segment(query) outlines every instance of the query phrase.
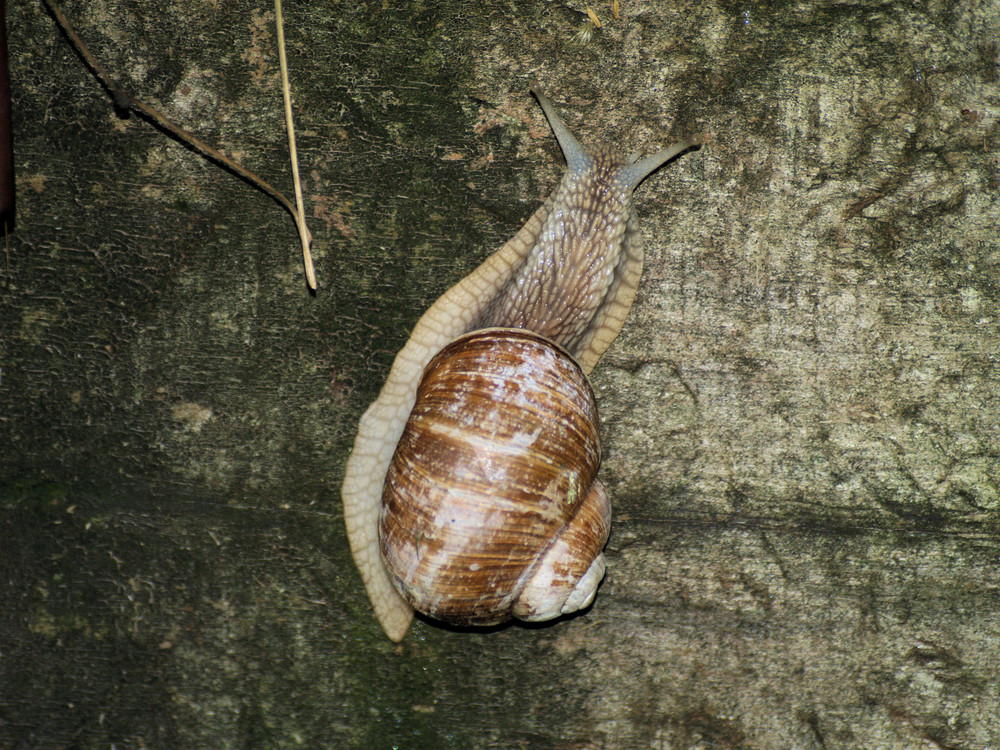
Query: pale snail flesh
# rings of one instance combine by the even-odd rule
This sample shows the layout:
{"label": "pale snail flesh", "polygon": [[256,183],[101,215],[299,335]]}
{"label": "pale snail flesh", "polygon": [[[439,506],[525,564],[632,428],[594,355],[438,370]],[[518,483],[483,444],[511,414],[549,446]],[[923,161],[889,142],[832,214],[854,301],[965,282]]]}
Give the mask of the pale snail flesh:
{"label": "pale snail flesh", "polygon": [[[353,556],[380,624],[392,641],[402,640],[413,618],[412,594],[401,595],[399,575],[390,576],[379,542],[380,511],[389,466],[416,400],[417,386],[427,365],[449,342],[473,330],[496,327],[526,329],[549,339],[573,357],[586,376],[619,332],[635,295],[643,263],[641,239],[631,197],[636,186],[656,168],[701,140],[694,137],[633,163],[608,146],[584,150],[559,117],[550,101],[534,83],[532,87],[567,159],[567,172],[553,193],[512,239],[434,303],[417,323],[406,345],[398,354],[377,400],[365,412],[346,468],[342,493],[346,526]],[[591,565],[582,575],[591,591],[571,593],[551,617],[588,605],[604,571],[599,548]],[[513,615],[525,619],[541,612],[531,603],[499,616],[488,612],[453,619],[457,622],[491,623]],[[567,553],[566,547],[579,543],[567,522],[567,539],[549,544],[544,556]],[[549,595],[531,593],[544,585],[535,582],[525,601],[557,600],[567,586],[560,580]],[[596,479],[588,491],[598,506],[606,494]],[[418,604],[441,619],[448,606]],[[413,529],[411,544],[420,547],[420,531]]]}

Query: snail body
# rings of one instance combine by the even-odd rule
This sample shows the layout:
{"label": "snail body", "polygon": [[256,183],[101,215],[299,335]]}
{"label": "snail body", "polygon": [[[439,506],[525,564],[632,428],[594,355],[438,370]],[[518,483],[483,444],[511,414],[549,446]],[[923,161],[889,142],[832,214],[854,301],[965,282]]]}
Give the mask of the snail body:
{"label": "snail body", "polygon": [[[586,377],[620,330],[634,298],[644,259],[631,192],[651,171],[699,141],[692,138],[634,163],[607,146],[584,150],[535,83],[532,87],[566,156],[568,170],[553,193],[513,238],[432,305],[419,321],[396,359],[379,397],[363,415],[342,488],[346,526],[353,555],[380,623],[391,640],[401,641],[412,619],[414,606],[433,617],[459,624],[492,624],[512,617],[542,621],[588,605],[604,572],[603,550],[611,520],[606,492],[596,479],[600,453],[596,409]],[[470,438],[480,448],[493,439],[491,450],[440,451],[441,435],[457,433],[454,416],[472,407],[471,392],[484,391],[477,404],[488,415],[513,417],[514,427],[495,426],[492,436]],[[536,442],[547,428],[573,435],[556,453],[511,458],[510,443]],[[511,407],[538,383],[573,391],[577,400],[549,397],[545,409]],[[463,479],[481,474],[471,507],[460,486]],[[535,461],[549,482],[513,476]],[[528,358],[509,368],[504,347]],[[431,427],[435,409],[452,427]],[[465,417],[464,426],[482,426],[486,419]],[[420,490],[410,489],[408,477],[420,476]],[[447,387],[436,384],[441,372],[448,372]],[[458,395],[451,403],[441,397]]]}

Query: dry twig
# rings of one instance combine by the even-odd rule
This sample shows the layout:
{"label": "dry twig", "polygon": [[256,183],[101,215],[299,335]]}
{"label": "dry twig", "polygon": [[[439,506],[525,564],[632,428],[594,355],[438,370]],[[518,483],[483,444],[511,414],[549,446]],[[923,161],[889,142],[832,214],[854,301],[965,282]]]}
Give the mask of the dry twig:
{"label": "dry twig", "polygon": [[[301,238],[308,286],[312,289],[316,289],[316,281],[309,249],[312,240],[300,211],[278,190],[252,172],[246,169],[199,139],[191,133],[171,122],[154,108],[125,93],[108,75],[75,32],[64,15],[53,0],[42,0],[63,32],[105,89],[112,98],[116,109],[124,112],[133,111],[146,117],[168,133],[192,148],[206,158],[233,172],[274,199],[289,212],[294,219]],[[293,171],[296,176],[296,192],[299,206],[302,206],[301,191],[297,181],[297,162],[295,158],[293,144]],[[283,30],[278,34],[281,41],[280,57],[284,59],[283,40]],[[286,123],[290,116],[286,115]]]}

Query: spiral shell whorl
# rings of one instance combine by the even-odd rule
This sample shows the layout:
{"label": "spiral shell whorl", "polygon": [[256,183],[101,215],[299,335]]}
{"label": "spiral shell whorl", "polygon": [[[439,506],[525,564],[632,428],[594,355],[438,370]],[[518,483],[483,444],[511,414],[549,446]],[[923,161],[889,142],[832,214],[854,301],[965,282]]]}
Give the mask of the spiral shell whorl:
{"label": "spiral shell whorl", "polygon": [[602,550],[608,538],[611,521],[610,500],[602,484],[595,479],[586,498],[572,519],[556,538],[535,567],[526,573],[523,587],[512,610],[514,616],[525,621],[542,621],[589,606],[605,573],[606,564]]}

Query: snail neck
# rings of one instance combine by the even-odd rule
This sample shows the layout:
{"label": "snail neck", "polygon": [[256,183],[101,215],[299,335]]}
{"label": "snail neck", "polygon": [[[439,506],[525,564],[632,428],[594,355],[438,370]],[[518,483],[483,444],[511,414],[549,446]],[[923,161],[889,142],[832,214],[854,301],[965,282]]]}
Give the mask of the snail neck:
{"label": "snail neck", "polygon": [[610,149],[599,149],[590,154],[582,169],[569,169],[553,195],[551,208],[533,245],[512,277],[499,291],[480,316],[478,325],[525,328],[550,338],[576,354],[577,345],[589,330],[598,311],[611,293],[624,250],[623,241],[631,208],[631,189],[624,187],[618,177],[623,161]]}
{"label": "snail neck", "polygon": [[[493,326],[525,328],[548,337],[577,357],[597,339],[602,340],[597,352],[601,353],[620,328],[623,316],[611,310],[617,303],[629,307],[642,265],[641,246],[631,204],[632,191],[654,170],[687,148],[702,142],[695,136],[638,161],[623,159],[615,148],[603,145],[588,149],[583,147],[559,116],[550,100],[535,82],[531,84],[567,160],[567,172],[553,194],[539,233],[508,281],[483,306],[472,328]],[[614,330],[607,334],[609,320]]]}

